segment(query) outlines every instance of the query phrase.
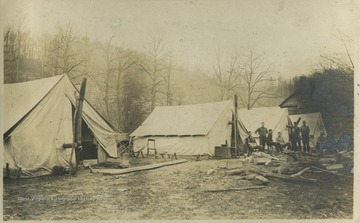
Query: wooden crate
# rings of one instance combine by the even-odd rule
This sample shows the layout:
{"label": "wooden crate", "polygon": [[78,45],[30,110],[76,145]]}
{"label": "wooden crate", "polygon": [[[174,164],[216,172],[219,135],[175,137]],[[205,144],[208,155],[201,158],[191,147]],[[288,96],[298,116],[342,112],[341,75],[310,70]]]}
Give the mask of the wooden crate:
{"label": "wooden crate", "polygon": [[221,159],[228,159],[232,158],[231,148],[229,147],[215,147],[215,157]]}

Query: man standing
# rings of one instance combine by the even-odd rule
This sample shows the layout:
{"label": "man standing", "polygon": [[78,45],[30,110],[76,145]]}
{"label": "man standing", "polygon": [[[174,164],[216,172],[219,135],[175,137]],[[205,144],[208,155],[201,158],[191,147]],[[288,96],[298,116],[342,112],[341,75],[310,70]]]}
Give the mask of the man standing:
{"label": "man standing", "polygon": [[264,153],[265,149],[265,145],[267,140],[267,135],[268,131],[266,127],[265,128],[265,124],[266,123],[262,122],[260,127],[254,132],[257,133],[258,133],[260,137],[259,136],[260,145],[262,146],[262,150]]}
{"label": "man standing", "polygon": [[308,126],[306,125],[306,121],[301,122],[303,123],[303,124],[300,129],[301,133],[302,140],[303,146],[303,152],[308,153],[310,153],[309,139],[310,137],[310,130]]}
{"label": "man standing", "polygon": [[301,148],[300,139],[300,128],[298,126],[298,122],[294,122],[294,126],[287,125],[288,128],[290,128],[290,140],[292,145],[292,149],[295,151],[299,148]]}

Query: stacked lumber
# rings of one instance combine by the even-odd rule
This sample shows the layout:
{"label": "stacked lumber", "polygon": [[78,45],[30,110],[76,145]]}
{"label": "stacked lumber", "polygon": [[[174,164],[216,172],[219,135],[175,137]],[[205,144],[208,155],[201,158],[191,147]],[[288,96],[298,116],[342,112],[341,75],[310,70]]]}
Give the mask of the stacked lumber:
{"label": "stacked lumber", "polygon": [[[353,170],[353,157],[351,153],[345,152],[331,155],[307,154],[303,154],[299,152],[293,153],[282,154],[278,156],[271,156],[265,153],[259,152],[261,153],[253,153],[251,157],[246,158],[248,162],[244,164],[238,165],[238,168],[228,168],[227,175],[232,176],[236,175],[240,177],[238,179],[251,181],[255,186],[264,186],[270,183],[269,179],[275,179],[295,183],[319,184],[319,179],[310,178],[307,173],[314,172],[326,174],[330,174],[342,177],[353,177],[351,174]],[[230,165],[233,167],[236,165]]]}

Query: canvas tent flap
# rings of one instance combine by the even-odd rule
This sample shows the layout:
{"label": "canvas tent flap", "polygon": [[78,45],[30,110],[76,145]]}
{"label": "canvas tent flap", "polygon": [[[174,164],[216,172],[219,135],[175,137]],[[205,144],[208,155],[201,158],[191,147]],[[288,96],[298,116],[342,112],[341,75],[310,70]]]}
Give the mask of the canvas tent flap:
{"label": "canvas tent flap", "polygon": [[254,136],[258,136],[254,132],[261,126],[261,122],[265,122],[265,126],[268,130],[271,129],[273,130],[273,139],[274,141],[277,135],[277,132],[282,132],[283,137],[287,142],[289,139],[287,125],[289,124],[288,113],[287,108],[271,107],[256,107],[249,110],[247,109],[242,109],[238,110],[238,115],[239,119],[248,131],[252,131]]}
{"label": "canvas tent flap", "polygon": [[[115,136],[116,136],[114,131],[107,123],[97,112],[89,103],[88,101],[84,100],[83,107],[83,118],[86,123],[89,127],[93,133],[95,137],[101,146],[107,153],[109,156],[114,158],[117,157],[117,149],[116,145]],[[74,91],[77,91],[68,78],[67,77],[63,79],[66,84],[66,93],[67,97],[71,100],[74,105],[76,102]]]}

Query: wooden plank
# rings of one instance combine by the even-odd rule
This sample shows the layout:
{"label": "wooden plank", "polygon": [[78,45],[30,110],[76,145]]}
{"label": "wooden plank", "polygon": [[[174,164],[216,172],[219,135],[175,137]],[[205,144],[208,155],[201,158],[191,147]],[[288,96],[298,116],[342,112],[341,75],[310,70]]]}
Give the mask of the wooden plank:
{"label": "wooden plank", "polygon": [[268,162],[269,160],[271,163],[271,159],[267,158],[254,158],[253,161],[254,164],[257,165],[264,164]]}
{"label": "wooden plank", "polygon": [[318,181],[315,179],[300,177],[294,177],[283,175],[270,173],[257,170],[251,169],[250,172],[258,174],[264,176],[264,177],[273,178],[281,179],[286,181],[297,182],[313,183],[318,184]]}
{"label": "wooden plank", "polygon": [[162,167],[178,164],[187,162],[187,160],[185,159],[178,159],[180,160],[176,160],[168,162],[154,164],[143,166],[136,167],[124,169],[94,169],[93,168],[92,173],[101,173],[104,175],[118,175],[130,173],[135,172],[150,170],[155,169]]}
{"label": "wooden plank", "polygon": [[323,172],[328,173],[339,176],[350,178],[354,177],[352,176],[345,175],[343,174],[337,173],[330,171],[325,170],[314,166],[311,166],[312,170],[313,169],[319,170]]}
{"label": "wooden plank", "polygon": [[326,169],[329,170],[335,170],[344,168],[343,164],[332,164],[334,165],[330,165],[326,166]]}
{"label": "wooden plank", "polygon": [[205,190],[205,192],[222,192],[237,191],[245,190],[260,189],[267,187],[265,186],[252,186],[248,187],[235,188],[223,189],[215,189]]}

